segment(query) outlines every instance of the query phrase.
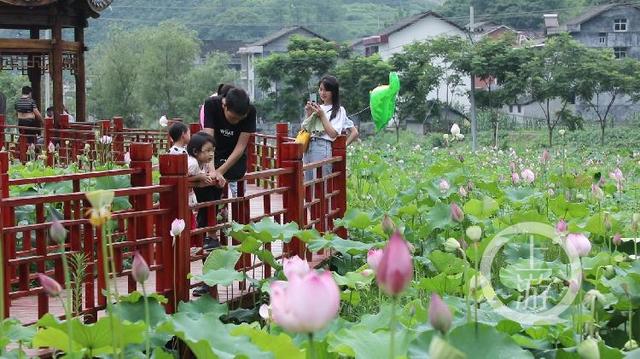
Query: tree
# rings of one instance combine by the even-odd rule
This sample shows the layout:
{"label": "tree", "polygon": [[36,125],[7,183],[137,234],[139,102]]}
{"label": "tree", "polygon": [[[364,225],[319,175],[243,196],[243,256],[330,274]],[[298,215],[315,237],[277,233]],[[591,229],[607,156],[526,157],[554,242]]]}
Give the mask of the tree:
{"label": "tree", "polygon": [[107,36],[107,40],[90,53],[88,72],[89,91],[88,102],[89,113],[99,118],[107,118],[117,115],[123,116],[127,126],[136,127],[140,125],[139,106],[139,97],[136,91],[140,62],[140,40],[136,32],[128,32],[121,28],[112,28]]}
{"label": "tree", "polygon": [[[352,113],[366,108],[369,104],[369,92],[377,86],[388,82],[389,72],[392,72],[392,66],[383,60],[377,55],[367,57],[358,56],[348,59],[336,67],[335,73],[340,82],[340,86],[341,102],[346,109]],[[359,115],[360,120],[371,120],[370,111],[366,111]]]}
{"label": "tree", "polygon": [[393,55],[390,61],[394,69],[398,71],[400,79],[401,85],[398,104],[398,118],[404,120],[408,118],[412,118],[420,121],[425,120],[430,111],[430,109],[427,99],[427,95],[437,87],[445,73],[444,69],[433,65],[436,56],[431,43],[427,41],[422,42],[415,42],[404,47],[404,51]]}
{"label": "tree", "polygon": [[[149,118],[154,119],[161,115],[174,116],[183,116],[189,113],[181,113],[178,105],[188,88],[188,75],[195,66],[195,62],[200,53],[199,41],[195,32],[187,29],[184,25],[174,22],[164,22],[155,27],[141,30],[142,51],[138,50],[140,63],[138,89],[144,105],[143,113]],[[216,84],[211,84],[212,89]]]}
{"label": "tree", "polygon": [[[0,112],[0,114],[5,114],[8,118],[13,116],[15,102],[21,94],[21,88],[26,85],[29,85],[28,77],[7,71],[0,71],[0,102],[2,99],[2,95],[4,95],[5,105],[4,109],[5,113]],[[2,107],[1,103],[0,107]]]}
{"label": "tree", "polygon": [[[601,144],[604,145],[605,131],[608,118],[611,109],[615,101],[625,95],[633,95],[640,92],[639,83],[636,74],[640,72],[640,64],[637,60],[626,58],[627,59],[616,60],[611,51],[591,50],[590,48],[580,66],[581,76],[578,77],[577,92],[580,97],[595,114],[599,123],[601,131]],[[605,102],[601,106],[601,100]]]}
{"label": "tree", "polygon": [[[530,49],[530,60],[523,67],[519,77],[526,95],[538,102],[544,114],[548,131],[549,147],[553,145],[553,132],[562,117],[557,114],[566,111],[567,105],[575,99],[580,71],[580,67],[585,58],[587,51],[585,47],[573,40],[567,33],[550,38],[542,49]],[[552,100],[559,100],[561,104],[561,110],[556,113],[552,113],[551,104]]]}
{"label": "tree", "polygon": [[273,54],[258,62],[256,69],[259,87],[267,93],[267,98],[258,105],[268,118],[286,121],[298,121],[301,116],[304,102],[308,99],[309,94],[317,92],[317,84],[315,80],[319,77],[329,72],[336,64],[339,52],[336,44],[316,38],[308,38],[294,35],[290,40],[286,53]]}

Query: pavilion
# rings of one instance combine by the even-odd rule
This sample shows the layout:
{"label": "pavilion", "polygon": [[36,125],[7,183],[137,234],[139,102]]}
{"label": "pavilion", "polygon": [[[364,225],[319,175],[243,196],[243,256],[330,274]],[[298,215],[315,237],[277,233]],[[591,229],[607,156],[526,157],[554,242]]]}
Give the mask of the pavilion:
{"label": "pavilion", "polygon": [[[18,71],[28,76],[33,90],[33,97],[42,113],[42,90],[41,77],[47,73],[51,76],[54,113],[54,120],[56,125],[63,110],[63,72],[67,71],[75,77],[76,120],[81,122],[86,120],[86,93],[84,53],[87,49],[84,42],[84,30],[88,25],[88,17],[97,18],[100,12],[109,6],[113,0],[0,0],[0,29],[19,30],[29,30],[30,38],[0,38],[0,71]],[[65,29],[73,29],[73,41],[65,40]],[[50,38],[42,38],[45,30],[51,30]],[[5,94],[10,97],[18,94]]]}

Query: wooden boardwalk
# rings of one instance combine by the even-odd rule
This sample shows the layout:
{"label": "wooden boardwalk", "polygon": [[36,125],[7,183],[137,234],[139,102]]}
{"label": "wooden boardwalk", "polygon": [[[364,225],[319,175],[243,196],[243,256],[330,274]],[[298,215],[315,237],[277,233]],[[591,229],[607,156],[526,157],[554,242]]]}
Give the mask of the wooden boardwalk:
{"label": "wooden boardwalk", "polygon": [[[24,323],[32,323],[38,320],[37,304],[38,300],[38,296],[31,296],[12,300],[10,308],[10,316],[18,319]],[[237,282],[232,286],[218,288],[218,297],[221,302],[225,302],[239,297],[243,294],[247,293],[247,289],[241,291]],[[264,209],[263,196],[250,199],[251,217],[257,217],[264,214]],[[271,194],[271,211],[280,211],[283,207],[282,195],[278,194]],[[57,316],[62,316],[64,313],[60,300],[50,300],[49,312]],[[128,276],[117,278],[117,285],[118,293],[123,294],[128,292]],[[247,277],[255,279],[263,279],[263,266],[258,266],[257,268],[247,271]],[[281,241],[272,242],[271,250],[275,258],[282,254],[283,246]],[[156,285],[156,271],[151,272],[148,282],[145,285],[147,291],[153,292]],[[202,260],[196,260],[191,262],[191,273],[196,274],[202,273]],[[247,185],[247,195],[254,194],[262,190],[254,185]],[[312,263],[317,265],[326,256],[320,255],[314,255]],[[259,263],[258,259],[251,257],[251,264]],[[192,279],[192,285],[196,281]],[[141,290],[140,284],[137,290]]]}

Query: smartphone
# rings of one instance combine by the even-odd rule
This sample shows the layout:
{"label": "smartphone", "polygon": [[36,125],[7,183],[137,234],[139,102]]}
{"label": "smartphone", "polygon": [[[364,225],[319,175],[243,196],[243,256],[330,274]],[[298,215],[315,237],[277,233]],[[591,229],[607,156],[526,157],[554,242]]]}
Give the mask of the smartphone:
{"label": "smartphone", "polygon": [[309,101],[313,102],[317,102],[317,94],[315,93],[311,93],[309,96]]}

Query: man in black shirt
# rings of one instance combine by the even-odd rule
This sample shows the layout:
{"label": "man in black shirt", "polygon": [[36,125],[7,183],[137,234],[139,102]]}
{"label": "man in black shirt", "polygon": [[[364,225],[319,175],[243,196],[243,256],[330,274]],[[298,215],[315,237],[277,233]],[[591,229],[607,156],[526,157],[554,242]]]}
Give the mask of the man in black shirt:
{"label": "man in black shirt", "polygon": [[236,181],[242,178],[246,172],[246,162],[247,158],[246,149],[251,134],[256,131],[256,108],[250,104],[249,98],[246,92],[239,88],[232,88],[223,96],[215,96],[206,100],[204,104],[204,131],[214,136],[216,144],[214,158],[215,170],[210,174],[216,178],[224,177],[226,181]]}

